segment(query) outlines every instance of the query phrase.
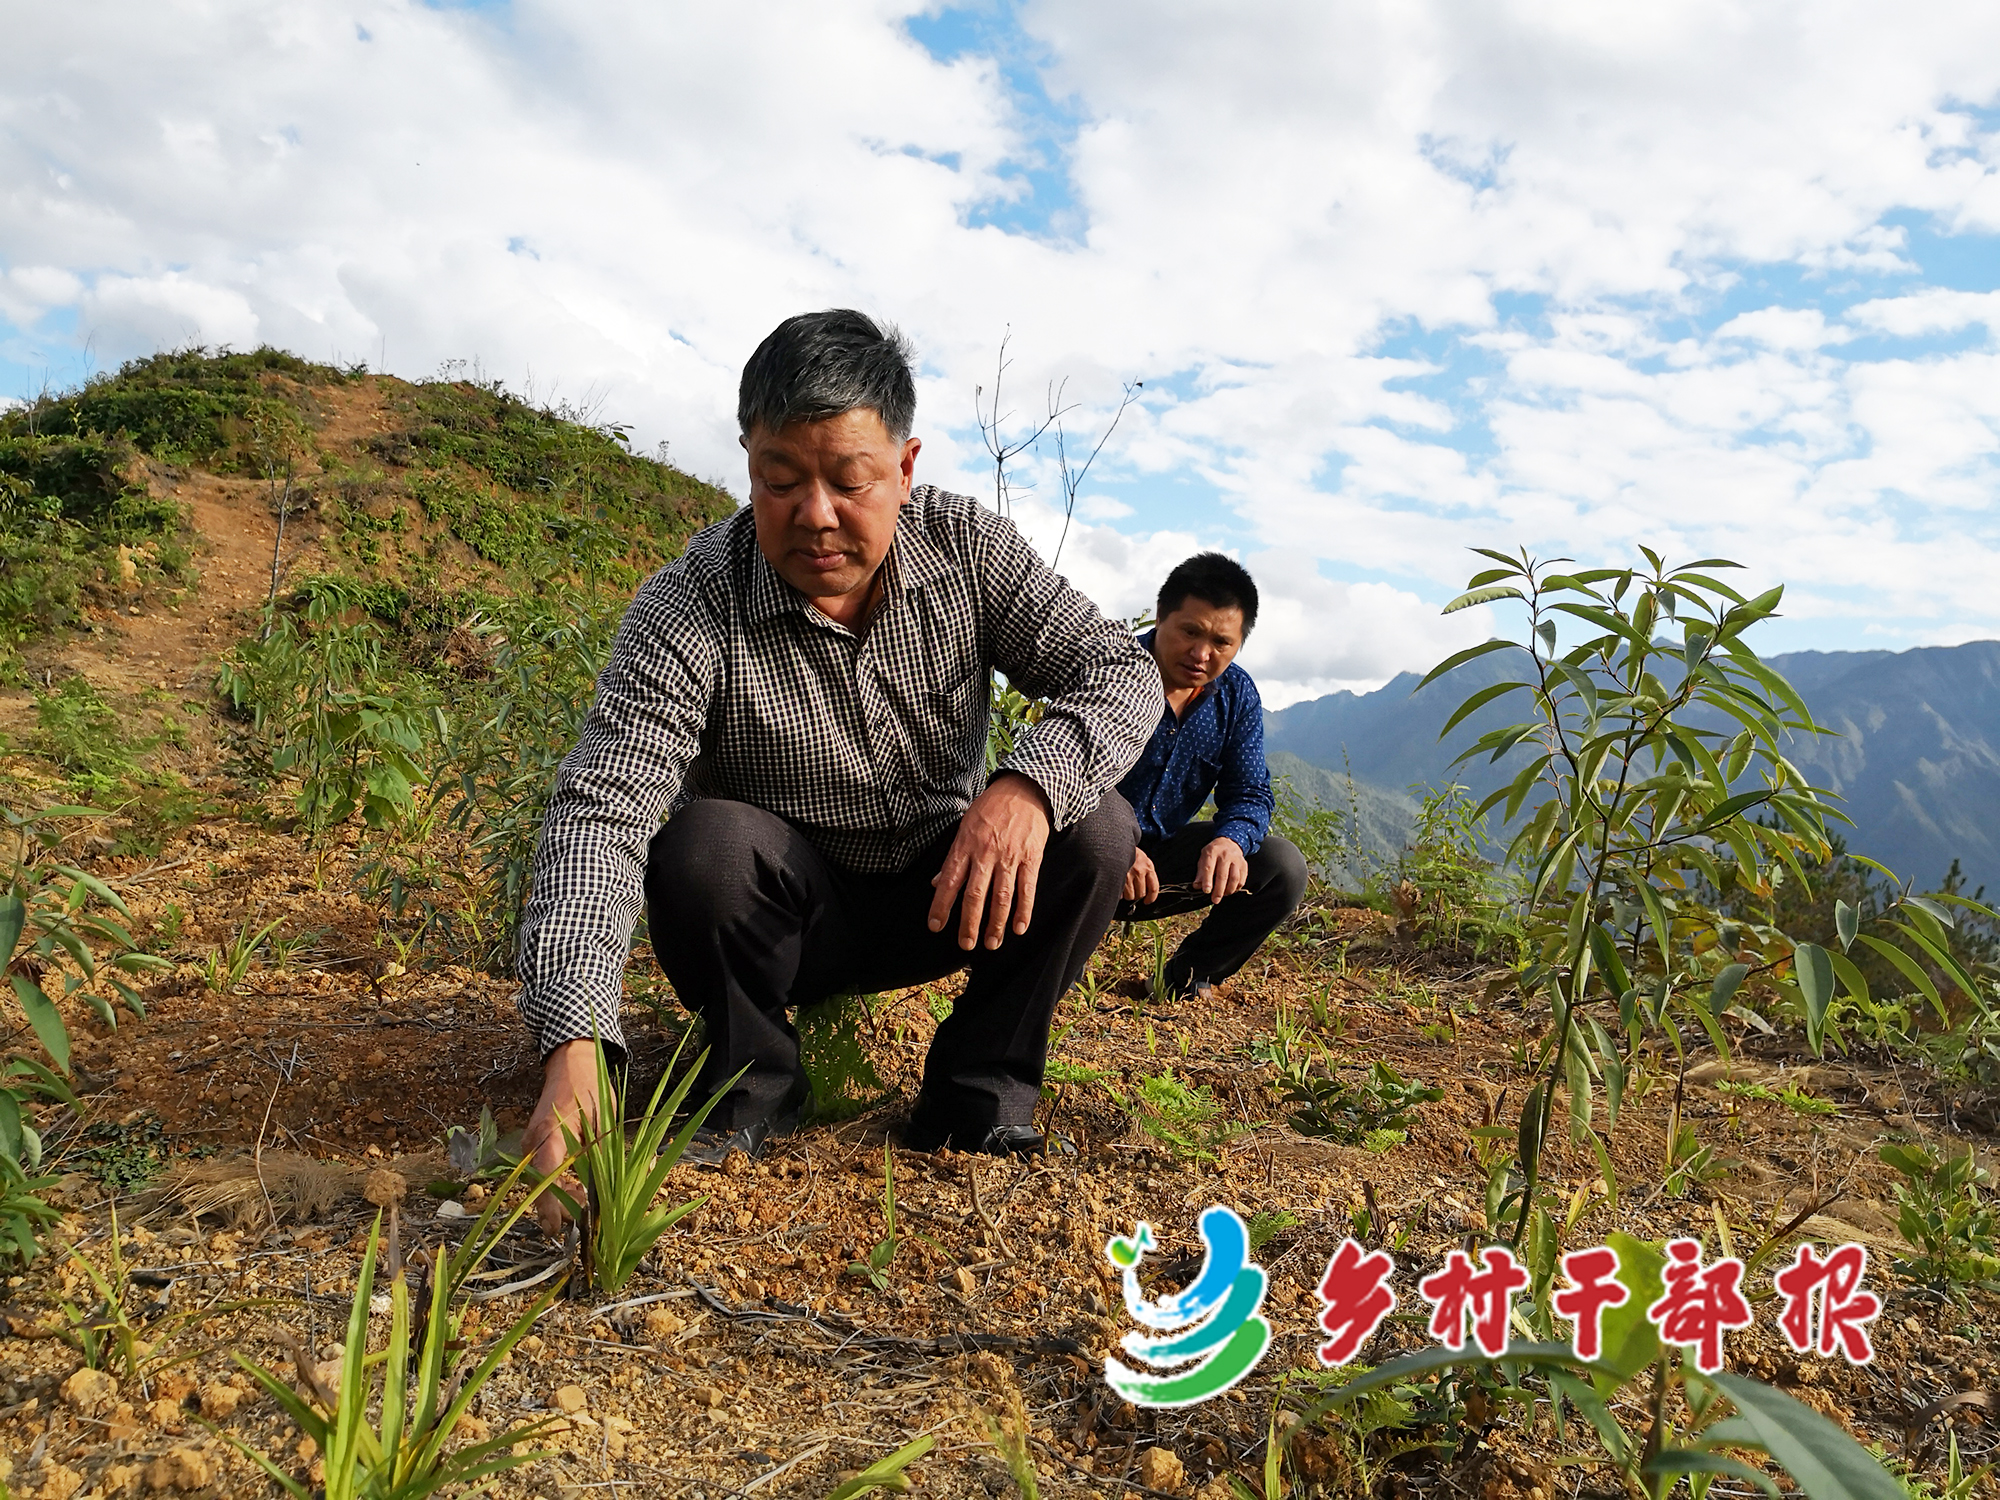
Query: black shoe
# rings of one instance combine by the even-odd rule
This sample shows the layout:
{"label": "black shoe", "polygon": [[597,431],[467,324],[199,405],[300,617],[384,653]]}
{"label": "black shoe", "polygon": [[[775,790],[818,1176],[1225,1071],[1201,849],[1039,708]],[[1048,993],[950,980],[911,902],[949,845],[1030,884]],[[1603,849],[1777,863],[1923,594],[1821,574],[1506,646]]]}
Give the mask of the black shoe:
{"label": "black shoe", "polygon": [[1076,1155],[1074,1143],[1061,1136],[1048,1138],[1028,1125],[996,1125],[981,1130],[944,1131],[912,1119],[902,1131],[902,1142],[907,1150],[929,1153],[948,1148],[956,1151],[995,1156],[1038,1157],[1048,1153]]}
{"label": "black shoe", "polygon": [[769,1139],[789,1135],[798,1127],[803,1112],[803,1100],[786,1103],[776,1114],[756,1119],[743,1126],[733,1128],[705,1125],[696,1130],[681,1155],[680,1161],[709,1169],[720,1169],[732,1152],[740,1151],[753,1162],[757,1159]]}
{"label": "black shoe", "polygon": [[1076,1155],[1076,1146],[1068,1138],[1058,1135],[1045,1136],[1028,1125],[994,1126],[975,1142],[963,1144],[956,1140],[952,1143],[954,1149],[995,1156],[1036,1157],[1047,1155]]}

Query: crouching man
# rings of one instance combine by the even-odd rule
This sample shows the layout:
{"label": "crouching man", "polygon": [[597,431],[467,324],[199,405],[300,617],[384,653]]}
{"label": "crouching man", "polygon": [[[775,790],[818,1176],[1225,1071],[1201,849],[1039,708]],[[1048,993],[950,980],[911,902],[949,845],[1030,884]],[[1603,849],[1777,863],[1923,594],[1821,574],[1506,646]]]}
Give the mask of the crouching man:
{"label": "crouching man", "polygon": [[[1138,643],[1040,560],[1010,523],[965,497],[913,485],[915,395],[907,343],[858,313],[840,310],[788,318],[756,350],[742,373],[738,413],[751,501],[642,586],[622,623],[576,746],[562,764],[546,813],[520,945],[523,1010],[544,1052],[544,1086],[523,1141],[542,1170],[563,1158],[562,1132],[597,1109],[596,1039],[621,1057],[620,979],[643,900],[653,949],[682,1003],[703,1017],[709,1057],[694,1096],[705,1097],[741,1072],[693,1145],[691,1158],[713,1164],[793,1127],[809,1092],[789,1011],[835,993],[907,986],[970,968],[962,996],[935,1036],[905,1136],[912,1148],[1027,1154],[1043,1147],[1033,1127],[1052,1011],[1108,927],[1137,842],[1132,810],[1114,790],[1161,712],[1160,674]],[[985,759],[992,668],[1049,708],[988,780]]]}
{"label": "crouching man", "polygon": [[[1166,704],[1143,754],[1118,787],[1138,815],[1141,838],[1116,916],[1129,920],[1149,920],[1207,906],[1209,916],[1179,947],[1167,965],[1165,980],[1170,995],[1208,998],[1214,985],[1236,973],[1298,905],[1307,887],[1307,866],[1294,844],[1268,831],[1274,800],[1266,762],[1260,697],[1252,678],[1232,662],[1256,620],[1258,599],[1255,583],[1244,568],[1219,553],[1202,553],[1175,567],[1158,593],[1155,630],[1140,638],[1155,660]],[[1212,793],[1217,809],[1213,821],[1191,821]]]}

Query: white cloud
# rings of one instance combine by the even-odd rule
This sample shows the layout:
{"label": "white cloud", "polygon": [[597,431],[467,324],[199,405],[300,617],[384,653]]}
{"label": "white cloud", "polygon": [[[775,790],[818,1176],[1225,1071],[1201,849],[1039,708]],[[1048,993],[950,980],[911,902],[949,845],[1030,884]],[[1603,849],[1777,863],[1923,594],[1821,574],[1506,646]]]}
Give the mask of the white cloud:
{"label": "white cloud", "polygon": [[1828,324],[1824,314],[1817,308],[1770,307],[1739,315],[1721,326],[1716,332],[1715,338],[1747,340],[1778,351],[1809,351],[1850,337],[1846,330]]}
{"label": "white cloud", "polygon": [[94,331],[115,349],[195,345],[250,346],[260,342],[260,320],[247,297],[236,289],[218,286],[174,272],[148,277],[101,275],[79,299],[80,309]]}
{"label": "white cloud", "polygon": [[[802,307],[853,302],[896,318],[924,351],[925,477],[990,490],[969,416],[1002,328],[1013,327],[1011,386],[1030,407],[1062,376],[1103,421],[1125,380],[1148,380],[1078,511],[1062,562],[1116,610],[1142,606],[1161,571],[1200,542],[1234,541],[1267,580],[1267,618],[1249,654],[1275,700],[1421,666],[1481,622],[1427,614],[1463,578],[1470,544],[1625,558],[1641,539],[1677,554],[1735,554],[1757,578],[1793,580],[1794,614],[1831,630],[2000,630],[1996,373],[1990,349],[1894,357],[1858,333],[1917,338],[1993,322],[1999,295],[1922,286],[1908,222],[2000,234],[2000,145],[1976,109],[2000,97],[2000,9],[1964,3],[1912,10],[1834,0],[1623,8],[1528,0],[1299,0],[1243,9],[1193,0],[1034,0],[1018,13],[1051,92],[1080,122],[1068,160],[1073,236],[1010,234],[975,218],[1019,189],[1010,169],[1040,147],[994,61],[933,59],[904,30],[916,0],[788,0],[748,9],[664,0],[521,0],[498,17],[392,0],[336,11],[249,0],[230,7],[110,0],[13,16],[0,66],[0,312],[36,350],[89,346],[106,362],[178,342],[269,342],[420,375],[457,356],[538,391],[591,392],[698,473],[735,480],[734,375],[775,320]],[[1214,517],[1160,508],[1169,478],[1223,498]],[[1039,456],[1023,519],[1056,491]]]}
{"label": "white cloud", "polygon": [[1873,330],[1900,337],[1916,337],[1953,332],[1970,325],[1983,324],[1990,328],[2000,323],[2000,293],[1975,293],[1933,288],[1910,295],[1871,300],[1847,309],[1846,320]]}

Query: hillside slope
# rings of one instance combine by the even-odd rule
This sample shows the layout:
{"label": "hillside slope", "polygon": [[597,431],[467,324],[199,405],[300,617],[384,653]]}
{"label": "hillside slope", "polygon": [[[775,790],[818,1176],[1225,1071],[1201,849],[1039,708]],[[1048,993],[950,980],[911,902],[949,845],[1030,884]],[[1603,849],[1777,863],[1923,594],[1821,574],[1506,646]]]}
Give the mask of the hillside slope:
{"label": "hillside slope", "polygon": [[[266,353],[154,360],[0,423],[0,618],[18,634],[0,810],[44,821],[7,853],[41,911],[120,907],[138,954],[96,929],[144,994],[119,1005],[112,967],[51,941],[15,955],[9,975],[60,995],[74,1096],[0,1097],[0,1165],[37,1129],[39,1175],[11,1166],[0,1210],[47,1198],[43,1254],[9,1270],[0,1348],[0,1493],[77,1500],[145,1493],[251,1496],[338,1488],[326,1451],[238,1363],[362,1397],[390,1365],[341,1357],[340,1328],[387,1329],[369,1294],[472,1264],[442,1249],[522,1198],[445,1147],[452,1128],[521,1129],[538,1095],[542,1060],[505,973],[541,804],[635,581],[731,501],[593,430],[475,385],[384,381]],[[936,1444],[904,1477],[915,1496],[1044,1496],[1213,1499],[1283,1490],[1295,1500],[1542,1500],[1600,1456],[1589,1424],[1553,1425],[1464,1363],[1384,1392],[1366,1424],[1321,1409],[1324,1266],[1356,1239],[1394,1254],[1394,1297],[1418,1309],[1425,1275],[1494,1235],[1521,1108],[1548,1086],[1549,1011],[1502,985],[1510,950],[1468,943],[1462,914],[1435,900],[1388,925],[1315,883],[1289,927],[1206,998],[1156,994],[1156,972],[1201,916],[1112,929],[1058,1005],[1039,1125],[1071,1148],[1031,1159],[910,1151],[902,1134],[935,1038],[965,997],[956,977],[834,1002],[800,1024],[817,1117],[718,1173],[673,1165],[661,1200],[687,1209],[619,1287],[606,1261],[517,1217],[439,1332],[464,1418],[446,1447],[461,1464],[543,1420],[523,1468],[489,1476],[497,1500],[599,1495],[822,1500],[907,1444]],[[1913,1452],[1910,1493],[1944,1494],[1947,1425],[1976,1469],[1994,1450],[1983,1412],[1956,1397],[2000,1385],[1993,1299],[1971,1284],[1955,1307],[1905,1273],[1885,1137],[1992,1158],[1996,1076],[1887,1031],[1815,1057],[1794,1017],[1753,981],[1715,1027],[1653,1028],[1630,1047],[1624,1109],[1592,1150],[1551,1131],[1545,1252],[1626,1234],[1864,1243],[1883,1303],[1870,1366],[1800,1358],[1768,1311],[1729,1338],[1730,1368],[1781,1383],[1867,1440]],[[1106,1358],[1132,1354],[1124,1288],[1105,1245],[1151,1227],[1150,1297],[1197,1274],[1207,1206],[1230,1205],[1250,1225],[1269,1347],[1220,1400],[1142,1409],[1106,1387]],[[631,1101],[695,1063],[703,1043],[642,941],[624,975]],[[1364,852],[1393,854],[1410,803],[1277,750],[1289,797],[1341,809]],[[1422,1311],[1386,1319],[1357,1353],[1368,1367],[1432,1347]],[[406,1271],[361,1284],[382,1204]],[[1638,1453],[1653,1402],[1607,1407]],[[18,1007],[8,1048],[40,1054]]]}
{"label": "hillside slope", "polygon": [[157,356],[0,418],[0,731],[16,749],[51,751],[47,696],[80,677],[130,731],[165,734],[164,770],[212,768],[217,735],[206,711],[218,661],[235,642],[253,633],[267,600],[284,612],[334,592],[379,618],[411,655],[431,657],[490,601],[565,582],[617,609],[639,578],[677,554],[693,530],[732,511],[732,497],[665,464],[628,452],[620,433],[532,407],[495,386],[461,381],[411,382],[308,363],[275,350],[241,354],[193,352]]}

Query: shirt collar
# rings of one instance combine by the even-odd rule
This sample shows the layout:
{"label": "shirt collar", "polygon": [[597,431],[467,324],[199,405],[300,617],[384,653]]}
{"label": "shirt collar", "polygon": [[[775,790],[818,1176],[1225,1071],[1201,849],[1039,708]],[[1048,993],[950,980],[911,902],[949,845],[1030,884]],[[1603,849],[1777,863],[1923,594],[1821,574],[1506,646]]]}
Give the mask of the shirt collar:
{"label": "shirt collar", "polygon": [[[897,531],[884,565],[884,603],[904,590],[921,587],[946,577],[952,568],[949,560],[924,534],[922,523],[923,505],[932,487],[918,487],[899,513]],[[749,598],[746,611],[749,625],[760,625],[787,612],[803,612],[807,599],[783,580],[756,545],[753,521],[747,523],[752,561]]]}
{"label": "shirt collar", "polygon": [[751,572],[749,597],[746,611],[750,625],[760,625],[785,613],[804,609],[805,599],[779,576],[756,544],[753,522],[745,527],[750,534]]}

